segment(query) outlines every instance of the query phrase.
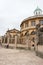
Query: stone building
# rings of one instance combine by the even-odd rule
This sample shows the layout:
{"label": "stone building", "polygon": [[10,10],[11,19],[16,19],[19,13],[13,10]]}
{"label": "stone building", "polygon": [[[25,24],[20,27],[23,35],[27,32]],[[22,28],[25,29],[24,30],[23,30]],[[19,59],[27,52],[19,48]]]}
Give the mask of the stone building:
{"label": "stone building", "polygon": [[27,18],[22,21],[20,26],[21,28],[20,32],[21,30],[21,39],[23,43],[24,41],[24,37],[25,39],[26,34],[29,34],[28,38],[30,35],[30,39],[34,42],[34,40],[36,32],[36,25],[40,23],[41,27],[39,28],[43,28],[43,16],[42,11],[38,6],[34,11],[34,15]]}
{"label": "stone building", "polygon": [[12,30],[7,30],[5,34],[2,38],[2,43],[8,43],[12,44],[10,43],[14,44],[15,42],[15,37],[16,35],[18,39],[17,40],[19,44],[20,35],[20,31],[16,29],[10,29]]}
{"label": "stone building", "polygon": [[[40,23],[41,26],[40,26],[40,30],[43,29],[43,14],[42,14],[42,10],[38,7],[34,10],[34,15],[33,16],[31,16],[23,20],[20,25],[20,31],[15,29],[8,30],[4,36],[2,36],[2,40],[1,41],[2,41],[2,43],[15,43],[15,39],[17,35],[17,43],[20,43],[20,44],[25,44],[27,37],[29,40],[31,40],[32,43],[34,44],[33,42],[34,42],[34,39],[36,34],[36,25]],[[43,35],[43,34],[42,35]],[[41,37],[41,36],[40,36]],[[43,38],[43,37],[42,38]],[[43,39],[42,40],[43,40]]]}

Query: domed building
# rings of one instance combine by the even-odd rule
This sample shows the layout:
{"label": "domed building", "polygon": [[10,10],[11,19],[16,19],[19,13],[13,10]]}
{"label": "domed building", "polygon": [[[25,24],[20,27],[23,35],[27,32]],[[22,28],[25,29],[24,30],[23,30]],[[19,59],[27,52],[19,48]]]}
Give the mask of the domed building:
{"label": "domed building", "polygon": [[[34,39],[36,32],[36,25],[40,23],[41,27],[43,27],[43,16],[42,11],[38,6],[34,11],[34,16],[31,16],[27,18],[22,21],[20,26],[21,28],[21,38],[22,42],[23,42],[26,35],[26,34],[30,35],[30,38],[33,42],[34,40]],[[29,37],[29,36],[28,35],[28,37]]]}
{"label": "domed building", "polygon": [[[11,43],[15,44],[15,48],[16,46],[16,44],[27,44],[27,47],[28,46],[32,46],[34,43],[34,40],[36,36],[36,27],[39,23],[41,25],[39,30],[41,33],[40,37],[39,35],[40,40],[39,38],[41,44],[42,43],[43,45],[43,16],[42,11],[38,6],[34,11],[34,15],[29,17],[25,19],[21,22],[20,27],[21,28],[20,31],[16,29],[12,29],[7,31],[5,35],[0,38],[2,44],[3,43],[9,43],[13,44]],[[30,43],[32,42],[32,45],[30,44],[29,45],[27,43],[29,42]],[[30,42],[26,39],[29,39],[31,42]],[[26,42],[26,40],[27,40],[27,41]]]}

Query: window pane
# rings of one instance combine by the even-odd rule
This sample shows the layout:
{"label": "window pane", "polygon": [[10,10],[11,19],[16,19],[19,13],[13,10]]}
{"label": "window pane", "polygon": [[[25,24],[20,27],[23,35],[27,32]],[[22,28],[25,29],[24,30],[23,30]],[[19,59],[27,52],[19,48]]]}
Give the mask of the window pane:
{"label": "window pane", "polygon": [[35,21],[32,21],[31,24],[33,26],[35,26]]}
{"label": "window pane", "polygon": [[43,24],[43,20],[41,20],[39,21],[42,26]]}

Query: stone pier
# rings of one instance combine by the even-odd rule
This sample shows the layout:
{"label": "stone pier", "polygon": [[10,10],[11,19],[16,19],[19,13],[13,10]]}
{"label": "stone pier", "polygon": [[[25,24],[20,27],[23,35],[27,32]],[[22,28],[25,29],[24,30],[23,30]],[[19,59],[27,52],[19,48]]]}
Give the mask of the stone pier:
{"label": "stone pier", "polygon": [[15,35],[15,48],[17,48],[17,35]]}

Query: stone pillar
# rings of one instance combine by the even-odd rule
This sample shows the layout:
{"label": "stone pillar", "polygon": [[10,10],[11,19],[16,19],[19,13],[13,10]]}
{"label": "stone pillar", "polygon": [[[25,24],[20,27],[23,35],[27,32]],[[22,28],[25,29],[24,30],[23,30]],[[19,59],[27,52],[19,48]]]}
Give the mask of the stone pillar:
{"label": "stone pillar", "polygon": [[26,49],[28,49],[28,40],[26,40]]}
{"label": "stone pillar", "polygon": [[38,56],[38,36],[35,36],[35,51]]}
{"label": "stone pillar", "polygon": [[5,42],[5,36],[4,38],[4,44]]}
{"label": "stone pillar", "polygon": [[7,48],[9,48],[9,36],[7,39]]}
{"label": "stone pillar", "polygon": [[29,50],[31,50],[31,40],[29,39],[28,41],[29,45],[28,43],[29,47]]}
{"label": "stone pillar", "polygon": [[9,36],[7,39],[7,45],[9,48]]}
{"label": "stone pillar", "polygon": [[29,28],[31,25],[31,21],[29,21]]}
{"label": "stone pillar", "polygon": [[1,38],[1,44],[2,42],[2,36]]}
{"label": "stone pillar", "polygon": [[30,48],[29,47],[28,45],[29,45],[28,41],[28,37],[27,36],[25,41],[26,45],[26,49]]}
{"label": "stone pillar", "polygon": [[10,42],[11,44],[12,42],[12,37]]}
{"label": "stone pillar", "polygon": [[25,27],[25,22],[24,24],[24,29]]}
{"label": "stone pillar", "polygon": [[39,20],[37,19],[36,21],[36,25],[39,24]]}
{"label": "stone pillar", "polygon": [[8,36],[7,42],[9,45],[9,38]]}
{"label": "stone pillar", "polygon": [[37,44],[35,40],[35,53],[37,50]]}
{"label": "stone pillar", "polygon": [[31,43],[30,36],[27,36],[26,39],[26,49],[32,50],[31,49]]}
{"label": "stone pillar", "polygon": [[17,46],[17,34],[15,37],[15,49]]}

